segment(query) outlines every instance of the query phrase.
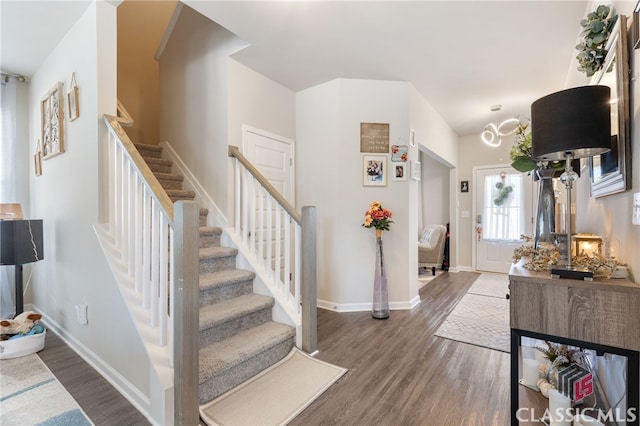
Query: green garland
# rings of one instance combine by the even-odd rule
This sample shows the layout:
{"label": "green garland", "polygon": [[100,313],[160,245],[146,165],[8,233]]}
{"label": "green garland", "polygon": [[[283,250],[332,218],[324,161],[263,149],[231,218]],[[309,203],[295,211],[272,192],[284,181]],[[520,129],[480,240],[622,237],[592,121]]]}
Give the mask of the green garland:
{"label": "green garland", "polygon": [[499,193],[493,201],[495,206],[502,206],[508,199],[513,190],[513,185],[507,185],[503,182],[498,182],[494,185],[499,191]]}

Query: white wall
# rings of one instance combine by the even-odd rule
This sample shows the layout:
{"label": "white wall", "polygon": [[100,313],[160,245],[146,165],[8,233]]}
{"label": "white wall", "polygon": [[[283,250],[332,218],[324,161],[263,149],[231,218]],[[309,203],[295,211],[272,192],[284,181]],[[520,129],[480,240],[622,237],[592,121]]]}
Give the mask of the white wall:
{"label": "white wall", "polygon": [[228,59],[228,138],[229,144],[242,148],[242,125],[244,124],[290,139],[295,139],[295,92],[269,79],[232,59]]}
{"label": "white wall", "polygon": [[[412,86],[411,91],[410,111],[411,117],[411,128],[415,130],[416,136],[416,142],[421,152],[426,153],[432,158],[449,168],[449,195],[455,194],[455,184],[457,180],[458,152],[458,137],[441,116],[421,94]],[[454,272],[459,264],[457,253],[458,240],[458,226],[455,214],[458,199],[451,195],[448,199],[448,217],[450,224],[450,233],[451,237],[450,244],[449,263]],[[423,197],[423,204],[427,201]]]}
{"label": "white wall", "polygon": [[[409,131],[410,84],[402,82],[338,79],[297,93],[296,115],[297,119],[297,197],[299,205],[313,205],[317,206],[318,244],[318,298],[321,306],[341,310],[370,310],[374,274],[375,252],[375,232],[361,226],[370,203],[377,200],[394,213],[390,232],[384,232],[384,249],[389,289],[389,300],[392,308],[406,308],[416,302],[417,292],[417,181],[395,182],[389,179],[386,187],[363,187],[363,155],[360,151],[360,122],[390,123],[390,144],[408,145]],[[417,148],[410,148],[409,160],[417,160]],[[391,155],[387,155],[389,167]]]}
{"label": "white wall", "polygon": [[[115,114],[116,72],[115,68],[116,24],[116,8],[107,2],[95,2],[90,5],[85,13],[70,30],[32,77],[29,87],[29,175],[31,195],[31,217],[44,219],[44,260],[34,264],[26,301],[44,314],[48,324],[55,329],[78,351],[103,372],[107,372],[117,385],[142,401],[148,392],[149,371],[146,355],[108,267],[93,229],[99,218],[99,204],[101,151],[105,138],[105,127],[101,120],[104,113]],[[65,153],[43,162],[43,176],[35,177],[32,171],[32,160],[37,140],[40,136],[40,100],[58,81],[63,82],[66,96],[73,71],[78,76],[80,117],[75,122],[64,121]],[[82,325],[77,322],[74,308],[76,304],[88,304],[88,325]]]}
{"label": "white wall", "polygon": [[170,143],[211,197],[221,211],[227,214],[228,117],[228,55],[247,45],[242,40],[185,5],[160,60],[160,139]]}

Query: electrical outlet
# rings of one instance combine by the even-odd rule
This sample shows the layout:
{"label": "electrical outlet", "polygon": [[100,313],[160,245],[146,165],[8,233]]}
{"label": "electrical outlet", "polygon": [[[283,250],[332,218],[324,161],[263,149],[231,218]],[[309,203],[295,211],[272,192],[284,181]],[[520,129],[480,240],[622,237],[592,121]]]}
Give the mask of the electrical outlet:
{"label": "electrical outlet", "polygon": [[88,323],[88,315],[87,317],[88,306],[84,304],[79,304],[75,306],[76,314],[76,316],[78,323],[83,325]]}
{"label": "electrical outlet", "polygon": [[634,193],[633,202],[632,223],[634,225],[640,225],[640,192],[636,193]]}

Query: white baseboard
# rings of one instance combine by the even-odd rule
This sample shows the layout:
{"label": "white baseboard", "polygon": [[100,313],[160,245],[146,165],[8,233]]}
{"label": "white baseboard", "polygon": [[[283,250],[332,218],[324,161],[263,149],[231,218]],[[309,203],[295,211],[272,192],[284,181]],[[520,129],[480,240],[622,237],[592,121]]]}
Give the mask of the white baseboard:
{"label": "white baseboard", "polygon": [[[318,299],[316,304],[320,308],[330,310],[337,312],[357,312],[372,311],[372,302],[361,303],[339,304],[329,301]],[[420,303],[420,297],[418,296],[406,302],[389,302],[389,306],[390,310],[408,310],[412,309]]]}
{"label": "white baseboard", "polygon": [[133,385],[128,380],[115,370],[101,358],[70,334],[67,331],[35,305],[31,304],[28,308],[43,315],[42,322],[46,327],[48,331],[54,332],[66,344],[105,379],[153,424],[153,420],[149,413],[151,404],[149,398]]}
{"label": "white baseboard", "polygon": [[472,267],[468,266],[459,266],[455,267],[451,267],[449,270],[449,272],[457,273],[458,272],[473,272],[475,271]]}

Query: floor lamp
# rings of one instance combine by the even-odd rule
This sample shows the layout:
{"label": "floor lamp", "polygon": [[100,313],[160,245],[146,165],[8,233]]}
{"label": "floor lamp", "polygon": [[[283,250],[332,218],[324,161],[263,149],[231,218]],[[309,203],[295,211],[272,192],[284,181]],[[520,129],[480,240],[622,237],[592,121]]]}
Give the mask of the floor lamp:
{"label": "floor lamp", "polygon": [[593,273],[573,267],[571,255],[571,191],[578,178],[577,174],[572,168],[571,161],[576,158],[589,157],[607,152],[611,149],[611,131],[610,88],[606,86],[584,86],[565,90],[548,95],[535,101],[531,106],[532,148],[532,156],[538,161],[565,161],[565,170],[559,179],[566,186],[568,211],[565,217],[565,228],[567,232],[567,264],[552,269],[551,274],[560,278],[593,279]]}
{"label": "floor lamp", "polygon": [[23,264],[35,262],[43,259],[43,231],[42,220],[0,220],[0,265],[15,265],[15,294],[16,316],[23,312]]}

